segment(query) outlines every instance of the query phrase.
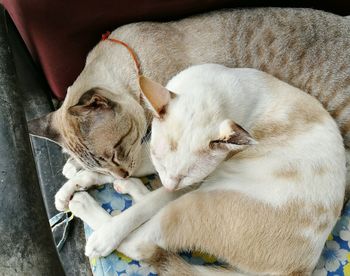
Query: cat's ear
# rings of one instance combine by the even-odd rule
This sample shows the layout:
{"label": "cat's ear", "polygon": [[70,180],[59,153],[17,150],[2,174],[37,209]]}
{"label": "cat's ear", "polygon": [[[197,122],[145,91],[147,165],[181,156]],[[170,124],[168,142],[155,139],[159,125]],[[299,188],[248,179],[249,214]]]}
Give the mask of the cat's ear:
{"label": "cat's ear", "polygon": [[177,95],[168,90],[160,84],[144,76],[140,76],[139,78],[139,82],[142,93],[144,96],[151,110],[156,117],[160,118],[164,115],[166,111],[166,107],[171,99],[175,97]]}
{"label": "cat's ear", "polygon": [[52,112],[48,114],[39,118],[31,120],[28,123],[28,129],[30,134],[39,137],[47,139],[52,141],[58,144],[60,144],[61,141],[61,137],[57,127],[56,127],[53,119],[54,113],[55,112]]}
{"label": "cat's ear", "polygon": [[223,121],[220,125],[220,129],[219,138],[211,141],[209,146],[214,149],[219,149],[238,152],[242,150],[246,147],[252,145],[257,144],[257,141],[253,139],[249,133],[239,125],[233,121],[228,119]]}
{"label": "cat's ear", "polygon": [[102,89],[96,88],[94,88],[84,93],[79,100],[78,104],[75,105],[69,108],[68,109],[69,114],[75,116],[84,116],[88,114],[93,111],[99,111],[97,112],[106,111],[110,111],[113,107],[114,106],[112,102],[106,97],[102,95],[98,92]]}

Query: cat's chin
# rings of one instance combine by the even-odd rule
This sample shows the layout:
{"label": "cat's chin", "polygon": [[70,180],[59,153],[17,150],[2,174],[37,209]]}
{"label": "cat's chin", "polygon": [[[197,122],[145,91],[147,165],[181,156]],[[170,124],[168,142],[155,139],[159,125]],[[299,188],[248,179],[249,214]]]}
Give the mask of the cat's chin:
{"label": "cat's chin", "polygon": [[169,185],[164,184],[165,182],[164,183],[161,179],[162,185],[164,188],[166,190],[170,192],[172,192],[176,190],[177,188],[177,187]]}
{"label": "cat's chin", "polygon": [[189,186],[195,185],[193,184],[195,183],[189,184],[187,184],[185,185],[181,183],[174,186],[175,185],[164,185],[163,183],[163,186],[167,191],[172,192],[181,190]]}
{"label": "cat's chin", "polygon": [[202,182],[200,181],[196,181],[198,182],[194,182],[187,184],[188,183],[184,184],[180,183],[181,184],[172,189],[170,189],[164,185],[162,186],[169,192],[175,192],[177,191],[189,189],[189,190],[196,189],[201,186]]}
{"label": "cat's chin", "polygon": [[175,192],[181,190],[182,190],[186,187],[178,187],[174,189],[170,189],[165,186],[162,187],[164,187],[166,191],[171,192]]}

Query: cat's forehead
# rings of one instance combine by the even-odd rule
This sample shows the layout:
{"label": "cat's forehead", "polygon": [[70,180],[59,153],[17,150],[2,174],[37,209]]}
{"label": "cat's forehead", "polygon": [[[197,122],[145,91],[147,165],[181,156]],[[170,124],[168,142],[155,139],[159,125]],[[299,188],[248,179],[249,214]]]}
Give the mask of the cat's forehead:
{"label": "cat's forehead", "polygon": [[203,147],[207,146],[208,142],[216,131],[217,126],[216,121],[217,108],[212,105],[214,105],[210,95],[203,86],[189,87],[185,85],[175,87],[180,93],[170,101],[167,107],[165,116],[161,119],[155,119],[153,126],[155,143],[166,143],[167,148],[185,149],[189,151],[193,151],[198,150]]}
{"label": "cat's forehead", "polygon": [[160,120],[154,123],[153,133],[154,133],[153,145],[157,148],[162,151],[169,151],[176,152],[184,150],[187,152],[190,151],[197,151],[207,146],[211,136],[212,132],[210,126],[202,124],[195,122],[194,117],[190,116],[170,116],[162,120]]}
{"label": "cat's forehead", "polygon": [[191,124],[206,124],[207,120],[211,115],[211,108],[208,106],[210,103],[209,97],[201,97],[197,95],[193,95],[193,93],[185,93],[172,100],[171,101],[167,109],[167,113],[165,117],[169,124],[177,122],[186,122],[186,125]]}
{"label": "cat's forehead", "polygon": [[183,123],[179,120],[173,117],[168,117],[165,119],[160,120],[156,119],[154,120],[152,126],[152,143],[153,141],[155,146],[158,143],[169,143],[170,140],[179,140],[180,137],[183,132]]}

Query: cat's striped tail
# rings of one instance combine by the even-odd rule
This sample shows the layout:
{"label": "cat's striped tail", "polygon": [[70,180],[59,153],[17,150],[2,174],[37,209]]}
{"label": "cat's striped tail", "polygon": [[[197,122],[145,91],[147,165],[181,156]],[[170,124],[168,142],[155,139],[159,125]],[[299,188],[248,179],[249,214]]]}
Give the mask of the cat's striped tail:
{"label": "cat's striped tail", "polygon": [[157,271],[158,275],[163,276],[179,276],[177,275],[186,276],[223,276],[227,275],[238,276],[245,276],[248,274],[244,274],[220,267],[194,265],[188,263],[178,255],[164,250],[165,249],[158,248],[151,258],[147,260]]}
{"label": "cat's striped tail", "polygon": [[[163,276],[224,276],[246,276],[257,275],[255,274],[247,274],[243,272],[239,272],[231,268],[216,267],[212,266],[195,265],[191,265],[178,255],[165,250],[160,248],[158,248],[150,259],[146,260],[157,270],[158,275]],[[298,270],[291,273],[278,273],[280,272],[272,273],[268,273],[268,275],[301,276],[311,275],[311,271],[307,270]]]}

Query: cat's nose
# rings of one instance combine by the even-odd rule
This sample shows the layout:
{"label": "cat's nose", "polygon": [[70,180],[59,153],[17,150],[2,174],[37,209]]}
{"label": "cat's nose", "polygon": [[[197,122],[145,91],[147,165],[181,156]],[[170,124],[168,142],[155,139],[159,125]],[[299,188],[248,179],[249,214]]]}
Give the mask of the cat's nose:
{"label": "cat's nose", "polygon": [[110,171],[110,174],[117,179],[124,178],[130,177],[128,176],[130,175],[129,172],[121,168],[116,168],[118,169],[114,169],[111,173]]}
{"label": "cat's nose", "polygon": [[176,189],[178,186],[181,180],[181,178],[179,177],[174,177],[173,176],[169,177],[166,181],[163,182],[164,187],[168,190],[171,191],[177,190]]}
{"label": "cat's nose", "polygon": [[129,172],[123,169],[120,169],[120,173],[122,178],[126,178],[129,177]]}

